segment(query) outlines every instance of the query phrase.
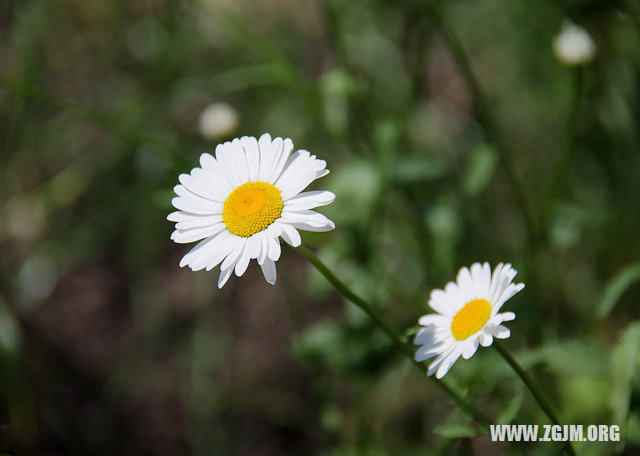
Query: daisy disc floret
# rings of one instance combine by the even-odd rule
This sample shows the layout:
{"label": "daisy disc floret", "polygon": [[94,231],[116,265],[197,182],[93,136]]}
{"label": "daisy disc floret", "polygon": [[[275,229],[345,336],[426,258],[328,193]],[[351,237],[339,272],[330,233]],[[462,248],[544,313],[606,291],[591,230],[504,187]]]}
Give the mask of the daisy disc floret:
{"label": "daisy disc floret", "polygon": [[193,270],[210,270],[220,265],[219,288],[225,284],[233,272],[240,277],[246,270],[251,259],[256,259],[268,283],[274,284],[276,280],[275,262],[279,259],[281,252],[279,237],[295,248],[302,243],[298,230],[317,231],[329,231],[335,227],[333,221],[311,209],[331,203],[336,196],[328,191],[302,191],[315,180],[329,173],[324,161],[304,150],[295,151],[291,139],[273,138],[268,134],[263,134],[258,141],[253,137],[244,137],[216,146],[215,157],[205,152],[200,156],[200,166],[179,177],[180,184],[173,188],[177,196],[171,201],[176,210],[166,218],[176,224],[171,239],[178,243],[199,242],[181,260],[180,267],[188,266]]}
{"label": "daisy disc floret", "polygon": [[418,321],[422,327],[415,336],[414,344],[419,345],[415,355],[415,360],[421,362],[434,357],[437,358],[429,365],[427,373],[430,377],[435,372],[437,378],[442,378],[461,355],[468,360],[476,351],[479,345],[488,346],[492,344],[494,337],[502,339],[510,337],[510,330],[500,323],[515,319],[515,314],[511,312],[498,313],[508,299],[524,288],[524,283],[514,284],[513,280],[518,272],[508,264],[499,263],[492,274],[489,263],[475,263],[470,268],[464,267],[460,269],[455,282],[448,282],[443,291],[439,289],[432,291],[428,304],[436,313],[424,315]]}

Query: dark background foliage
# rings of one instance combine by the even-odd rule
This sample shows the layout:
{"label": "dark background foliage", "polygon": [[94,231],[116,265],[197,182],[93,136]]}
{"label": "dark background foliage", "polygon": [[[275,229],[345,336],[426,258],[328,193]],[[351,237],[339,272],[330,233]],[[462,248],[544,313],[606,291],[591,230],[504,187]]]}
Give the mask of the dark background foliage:
{"label": "dark background foliage", "polygon": [[[240,121],[217,140],[264,133],[292,138],[295,144],[327,160],[332,173],[314,186],[336,192],[336,202],[322,211],[337,223],[334,233],[303,233],[303,239],[347,284],[376,306],[398,333],[409,335],[432,290],[453,279],[459,267],[477,261],[512,261],[527,287],[505,307],[518,315],[505,346],[536,378],[567,424],[620,424],[623,442],[578,445],[581,455],[636,454],[640,449],[640,290],[635,284],[640,278],[640,91],[640,6],[637,1],[380,0],[131,0],[5,0],[0,2],[0,452],[16,455],[210,454],[267,455],[558,454],[558,444],[494,444],[428,380],[410,366],[366,317],[345,301],[294,250],[284,249],[276,287],[265,283],[256,265],[218,291],[216,274],[179,269],[178,262],[189,247],[170,242],[171,224],[165,220],[178,174],[196,166],[198,155],[216,145],[198,134],[198,116],[209,103],[224,101],[234,108]],[[483,349],[470,360],[458,362],[444,379],[499,423],[546,423],[545,418],[515,375],[493,349]],[[553,55],[551,44],[566,17],[588,28],[598,46],[595,62],[582,69],[564,67]]]}

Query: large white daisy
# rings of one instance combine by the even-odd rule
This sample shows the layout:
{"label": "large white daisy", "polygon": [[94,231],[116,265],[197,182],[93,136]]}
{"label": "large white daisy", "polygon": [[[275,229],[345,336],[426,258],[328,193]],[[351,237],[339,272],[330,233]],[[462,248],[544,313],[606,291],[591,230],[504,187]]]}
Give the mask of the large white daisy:
{"label": "large white daisy", "polygon": [[419,319],[419,324],[423,326],[415,336],[414,344],[420,345],[415,354],[415,360],[419,362],[438,356],[428,367],[427,375],[431,375],[435,372],[437,378],[442,378],[460,356],[468,360],[476,351],[479,344],[486,347],[492,344],[494,337],[502,339],[510,337],[510,330],[500,323],[515,319],[515,314],[511,312],[498,313],[505,302],[525,287],[523,283],[516,284],[512,283],[517,271],[508,264],[499,263],[492,274],[489,263],[483,264],[475,263],[470,268],[464,267],[460,269],[455,282],[449,282],[443,290],[437,289],[432,291],[428,304],[436,313],[424,315]]}
{"label": "large white daisy", "polygon": [[276,280],[275,262],[281,255],[279,236],[295,248],[302,243],[298,229],[313,231],[329,231],[335,227],[334,223],[323,215],[310,209],[331,203],[336,196],[328,191],[303,191],[312,181],[329,173],[324,162],[304,150],[294,151],[291,139],[273,138],[267,133],[258,139],[247,136],[216,146],[215,157],[207,153],[201,154],[199,167],[179,176],[180,184],[173,189],[177,195],[171,202],[178,211],[169,214],[167,219],[176,223],[171,239],[178,243],[200,242],[187,253],[180,262],[181,267],[188,265],[192,270],[210,270],[220,264],[221,271],[218,282],[220,288],[226,283],[234,270],[238,277],[244,273],[251,259],[256,259],[268,283],[274,284]]}

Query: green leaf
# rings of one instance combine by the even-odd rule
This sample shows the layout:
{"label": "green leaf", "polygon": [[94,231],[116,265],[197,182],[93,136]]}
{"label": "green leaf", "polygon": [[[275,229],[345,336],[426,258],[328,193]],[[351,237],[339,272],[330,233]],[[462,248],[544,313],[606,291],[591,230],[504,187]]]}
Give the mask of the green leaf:
{"label": "green leaf", "polygon": [[519,412],[521,408],[523,403],[524,391],[523,387],[519,385],[514,393],[503,408],[500,411],[496,419],[496,423],[503,424],[509,424],[515,419]]}
{"label": "green leaf", "polygon": [[474,196],[480,193],[490,182],[494,172],[499,157],[497,152],[493,147],[483,144],[474,149],[471,153],[468,161],[463,183],[463,189],[468,194]]}
{"label": "green leaf", "polygon": [[518,359],[526,366],[530,366],[537,363],[543,363],[553,372],[559,375],[567,376],[598,375],[605,373],[607,361],[606,353],[599,347],[585,341],[575,340],[569,340],[567,341],[551,341],[539,348],[525,352]]}
{"label": "green leaf", "polygon": [[614,414],[614,422],[622,424],[626,422],[632,390],[632,384],[634,379],[634,375],[638,373],[638,364],[640,364],[640,321],[636,321],[628,324],[613,351],[611,361],[611,371],[613,386],[611,390],[610,404]]}
{"label": "green leaf", "polygon": [[412,342],[415,336],[421,327],[420,325],[413,325],[405,330],[400,336],[400,338],[404,343],[408,343]]}
{"label": "green leaf", "polygon": [[595,311],[597,318],[604,318],[611,312],[615,305],[630,286],[635,282],[640,280],[640,261],[625,267],[608,281],[600,298],[596,304]]}
{"label": "green leaf", "polygon": [[455,423],[451,423],[435,427],[433,431],[434,434],[440,437],[450,439],[454,439],[471,437],[475,437],[481,435],[475,428],[470,425],[466,424]]}
{"label": "green leaf", "polygon": [[441,177],[447,170],[447,164],[442,160],[437,158],[422,156],[409,156],[400,158],[396,163],[395,176],[396,181],[403,184],[407,184],[432,180]]}

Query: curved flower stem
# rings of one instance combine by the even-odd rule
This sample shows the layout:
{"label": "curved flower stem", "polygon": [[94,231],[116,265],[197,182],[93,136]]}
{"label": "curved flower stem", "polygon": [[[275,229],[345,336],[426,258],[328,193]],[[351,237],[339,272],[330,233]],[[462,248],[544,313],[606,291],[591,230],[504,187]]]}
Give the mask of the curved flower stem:
{"label": "curved flower stem", "polygon": [[[341,294],[368,315],[371,319],[392,341],[396,349],[409,359],[415,367],[419,369],[422,373],[426,373],[425,367],[414,359],[412,350],[403,342],[383,318],[363,299],[358,296],[333,274],[329,268],[309,249],[302,245],[295,249],[306,258]],[[428,377],[442,389],[467,413],[479,422],[485,425],[489,425],[493,422],[484,414],[442,381],[432,377]]]}
{"label": "curved flower stem", "polygon": [[[543,394],[541,390],[531,378],[503,346],[498,341],[494,339],[493,345],[500,354],[507,362],[521,379],[534,397],[536,401],[545,414],[554,425],[561,425],[561,424],[550,404]],[[565,443],[566,451],[571,455],[575,456],[575,452],[569,441]]]}

